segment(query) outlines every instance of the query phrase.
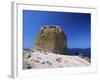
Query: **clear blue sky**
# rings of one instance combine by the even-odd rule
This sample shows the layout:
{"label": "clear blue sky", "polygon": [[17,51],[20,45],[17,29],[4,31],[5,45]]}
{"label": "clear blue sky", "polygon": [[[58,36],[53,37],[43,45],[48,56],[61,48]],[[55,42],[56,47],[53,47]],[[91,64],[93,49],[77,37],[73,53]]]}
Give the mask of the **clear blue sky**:
{"label": "clear blue sky", "polygon": [[41,26],[46,25],[60,25],[63,29],[63,30],[65,33],[67,37],[67,42],[68,48],[88,48],[90,47],[91,37],[90,38],[91,34],[91,14],[87,13],[77,13],[61,12],[55,12],[39,11],[27,10],[23,10],[23,48],[31,48],[35,46],[34,42],[37,34],[40,30]]}

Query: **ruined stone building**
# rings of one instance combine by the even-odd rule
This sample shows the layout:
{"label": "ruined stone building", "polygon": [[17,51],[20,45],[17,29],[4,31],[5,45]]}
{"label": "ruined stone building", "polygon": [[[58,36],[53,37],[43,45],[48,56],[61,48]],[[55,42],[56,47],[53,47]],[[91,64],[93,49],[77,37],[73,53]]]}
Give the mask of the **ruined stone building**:
{"label": "ruined stone building", "polygon": [[38,50],[43,50],[41,51],[56,53],[63,54],[67,54],[67,41],[65,33],[63,32],[60,26],[54,25],[46,25],[42,27],[36,38],[35,44],[35,48]]}

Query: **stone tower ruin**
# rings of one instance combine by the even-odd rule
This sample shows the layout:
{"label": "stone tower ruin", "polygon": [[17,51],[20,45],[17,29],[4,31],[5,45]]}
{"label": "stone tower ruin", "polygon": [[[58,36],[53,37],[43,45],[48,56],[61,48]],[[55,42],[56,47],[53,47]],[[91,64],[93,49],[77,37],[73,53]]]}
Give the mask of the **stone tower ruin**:
{"label": "stone tower ruin", "polygon": [[38,50],[45,51],[45,52],[49,52],[61,54],[67,54],[67,41],[65,33],[63,32],[60,26],[56,25],[46,25],[42,27],[36,38],[35,44],[35,48]]}

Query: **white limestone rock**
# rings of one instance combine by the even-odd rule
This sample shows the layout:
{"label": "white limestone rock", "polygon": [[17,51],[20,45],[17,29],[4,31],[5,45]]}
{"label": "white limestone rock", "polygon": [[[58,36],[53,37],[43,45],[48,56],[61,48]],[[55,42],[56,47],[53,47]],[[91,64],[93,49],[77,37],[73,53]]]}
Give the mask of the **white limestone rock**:
{"label": "white limestone rock", "polygon": [[52,53],[44,52],[43,51],[41,52],[37,51],[33,51],[32,53],[31,51],[31,55],[32,56],[28,57],[30,54],[30,52],[25,53],[25,54],[23,62],[23,69],[30,69],[45,68],[52,68],[67,67],[72,67],[85,66],[89,66],[90,65],[90,61],[89,63],[86,59],[80,58],[82,57],[76,56],[64,55]]}

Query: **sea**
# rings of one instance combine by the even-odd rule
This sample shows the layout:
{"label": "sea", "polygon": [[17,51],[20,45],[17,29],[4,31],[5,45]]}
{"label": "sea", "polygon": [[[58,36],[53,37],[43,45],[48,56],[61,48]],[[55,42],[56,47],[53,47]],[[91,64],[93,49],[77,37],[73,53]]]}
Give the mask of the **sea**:
{"label": "sea", "polygon": [[86,49],[78,48],[69,48],[68,51],[69,55],[77,55],[77,53],[78,53],[85,57],[91,58],[91,48],[84,48]]}

